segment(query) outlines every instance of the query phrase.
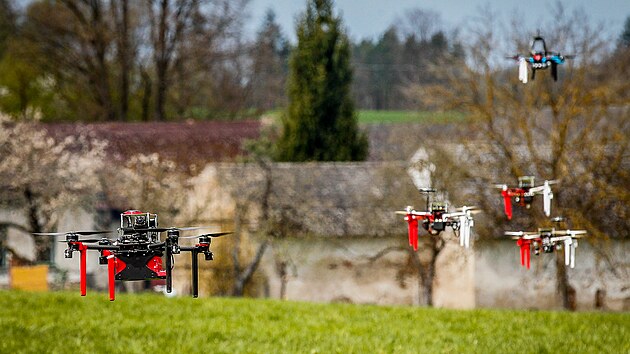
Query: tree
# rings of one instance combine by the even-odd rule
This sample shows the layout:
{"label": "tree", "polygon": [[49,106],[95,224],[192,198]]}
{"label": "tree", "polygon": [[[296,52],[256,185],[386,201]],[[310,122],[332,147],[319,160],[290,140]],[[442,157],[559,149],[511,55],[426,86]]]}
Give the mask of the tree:
{"label": "tree", "polygon": [[75,0],[63,0],[58,2],[34,2],[29,5],[25,22],[23,26],[24,37],[38,49],[30,59],[44,70],[57,91],[63,96],[63,100],[70,106],[70,110],[75,112],[75,118],[101,120],[113,120],[117,116],[113,100],[111,78],[111,64],[109,60],[113,48],[111,36],[112,26],[107,11],[106,1],[102,0],[86,2]]}
{"label": "tree", "polygon": [[[532,175],[545,179],[560,179],[562,184],[554,192],[554,214],[570,218],[574,228],[586,228],[595,239],[627,236],[630,195],[626,187],[630,181],[627,171],[630,121],[628,117],[627,99],[623,96],[628,89],[628,80],[618,80],[617,75],[600,75],[598,60],[607,60],[608,54],[605,38],[601,38],[602,31],[592,29],[587,18],[578,12],[568,16],[560,6],[556,11],[553,23],[548,28],[550,35],[545,38],[557,50],[580,53],[580,60],[562,67],[562,75],[558,83],[543,74],[526,85],[518,83],[513,67],[508,71],[493,63],[487,55],[487,49],[501,45],[494,30],[492,19],[486,18],[469,32],[468,62],[476,64],[444,72],[451,86],[428,89],[416,87],[416,94],[425,98],[430,97],[446,109],[458,108],[468,113],[472,121],[468,134],[462,137],[461,146],[452,148],[450,153],[460,168],[472,189],[479,198],[475,202],[486,210],[487,224],[479,223],[477,228],[480,233],[499,236],[503,230],[508,229],[499,202],[489,185],[498,181],[515,180],[517,176]],[[560,301],[565,308],[572,308],[571,295],[574,290],[569,281],[562,253],[556,253],[556,283]],[[511,221],[509,228],[534,229],[552,224],[539,209],[533,209]],[[507,35],[517,39],[510,47],[522,48],[527,35],[515,32]],[[608,69],[622,73],[624,68],[616,67]]]}
{"label": "tree", "polygon": [[619,41],[620,46],[624,48],[630,48],[630,16],[628,16],[625,21],[624,28],[620,36]]}
{"label": "tree", "polygon": [[288,89],[289,103],[288,109],[283,119],[283,132],[277,144],[277,159],[283,161],[329,161],[362,160],[367,157],[367,139],[364,133],[359,132],[350,91],[352,76],[350,65],[350,51],[348,39],[341,27],[341,19],[333,14],[332,0],[310,0],[307,4],[307,10],[298,23],[297,32],[298,43],[291,55]]}
{"label": "tree", "polygon": [[16,15],[13,9],[11,1],[7,0],[0,0],[0,58],[4,54],[5,46],[6,41],[13,35],[14,35],[17,27],[16,22]]}
{"label": "tree", "polygon": [[252,53],[252,76],[251,80],[252,104],[255,108],[263,111],[277,108],[284,105],[285,97],[285,86],[288,68],[289,43],[282,33],[280,27],[276,22],[275,13],[270,9],[266,14],[265,19],[261,28],[258,32],[255,44]]}
{"label": "tree", "polygon": [[[243,110],[247,102],[249,75],[242,29],[247,0],[181,0],[146,0],[137,2],[105,0],[85,1],[75,0],[29,2],[24,19],[16,23],[18,38],[2,42],[5,25],[0,17],[0,50],[14,42],[17,49],[9,62],[0,69],[0,76],[8,77],[17,76],[19,80],[11,80],[11,86],[4,85],[10,92],[12,104],[19,95],[28,105],[39,104],[39,98],[21,95],[43,81],[53,94],[46,107],[36,107],[42,114],[44,120],[79,120],[83,121],[106,120],[163,120],[187,118],[197,112],[221,111],[227,105],[231,111]],[[22,67],[31,68],[18,76],[11,71],[17,58]],[[201,118],[206,118],[211,114],[205,113]]]}
{"label": "tree", "polygon": [[406,94],[406,88],[410,85],[433,85],[440,81],[435,73],[447,67],[456,65],[464,57],[459,51],[456,32],[448,35],[443,31],[439,14],[417,8],[409,10],[384,31],[377,41],[365,40],[353,45],[353,54],[352,65],[357,75],[351,90],[358,108],[383,110],[392,109],[425,109],[430,107],[419,106],[415,97]]}
{"label": "tree", "polygon": [[169,0],[147,0],[147,8],[150,24],[150,30],[151,42],[153,49],[153,62],[155,69],[155,78],[156,82],[155,97],[155,119],[159,121],[166,120],[167,116],[165,109],[167,97],[173,66],[177,57],[177,51],[180,47],[191,24],[192,17],[198,6],[198,1],[194,0],[184,0],[173,3]]}
{"label": "tree", "polygon": [[[98,175],[104,160],[104,143],[89,138],[86,131],[75,137],[69,137],[59,142],[48,136],[46,131],[32,122],[13,122],[4,115],[0,115],[0,180],[0,204],[9,208],[22,211],[28,223],[8,222],[0,224],[5,227],[12,227],[29,233],[38,232],[53,231],[59,218],[63,212],[73,207],[89,207],[100,188]],[[51,240],[46,238],[36,238],[37,252],[37,260],[50,261]]]}
{"label": "tree", "polygon": [[108,186],[109,197],[123,204],[125,209],[147,210],[158,213],[162,219],[170,220],[172,224],[185,204],[189,178],[175,162],[164,158],[155,152],[151,154],[136,154],[127,159],[122,167],[106,171],[103,176]]}

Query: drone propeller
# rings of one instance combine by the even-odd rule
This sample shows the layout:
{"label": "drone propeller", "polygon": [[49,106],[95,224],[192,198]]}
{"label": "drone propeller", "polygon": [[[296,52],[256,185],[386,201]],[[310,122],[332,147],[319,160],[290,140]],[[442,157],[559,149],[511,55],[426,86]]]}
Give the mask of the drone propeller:
{"label": "drone propeller", "polygon": [[454,209],[457,210],[459,212],[463,212],[473,214],[477,214],[483,212],[478,207],[474,206],[464,206],[462,207]]}
{"label": "drone propeller", "polygon": [[418,211],[412,210],[408,210],[410,211],[395,211],[395,214],[402,215],[408,215],[410,214],[416,216],[427,216],[431,214],[432,213],[427,211],[425,212]]}
{"label": "drone propeller", "polygon": [[566,59],[575,59],[576,57],[576,55],[572,54],[570,55],[564,55],[562,56]]}
{"label": "drone propeller", "polygon": [[[104,239],[80,239],[72,242],[90,243],[96,243],[101,241]],[[65,243],[70,242],[67,240],[60,240],[59,243]]]}
{"label": "drone propeller", "polygon": [[559,183],[561,181],[557,179],[553,179],[555,180],[546,180],[545,182],[550,185]]}
{"label": "drone propeller", "polygon": [[554,235],[565,236],[570,236],[573,238],[580,238],[587,234],[587,230],[554,230],[553,233]]}
{"label": "drone propeller", "polygon": [[199,226],[197,227],[173,227],[159,228],[161,227],[153,228],[140,228],[142,229],[134,228],[122,228],[123,231],[127,231],[148,232],[164,232],[172,230],[185,231],[197,230],[204,229],[216,228],[216,226]]}
{"label": "drone propeller", "polygon": [[508,188],[507,184],[493,184],[492,186],[495,188],[502,189],[502,190],[506,190]]}
{"label": "drone propeller", "polygon": [[212,237],[214,238],[223,236],[234,233],[232,232],[213,232],[215,233],[211,233],[200,235],[194,236],[178,237],[181,239],[189,239],[203,237]]}
{"label": "drone propeller", "polygon": [[530,239],[531,237],[532,236],[539,237],[539,233],[537,232],[533,232],[515,231],[506,231],[505,230],[504,235],[509,236],[513,236],[517,237],[513,239],[522,238]]}
{"label": "drone propeller", "polygon": [[102,230],[104,231],[80,231],[58,232],[37,233],[33,233],[33,235],[38,236],[55,236],[74,235],[82,235],[86,236],[88,235],[105,234],[114,232],[112,231],[106,231]]}
{"label": "drone propeller", "polygon": [[434,188],[428,187],[423,187],[418,190],[422,193],[434,193],[438,191]]}

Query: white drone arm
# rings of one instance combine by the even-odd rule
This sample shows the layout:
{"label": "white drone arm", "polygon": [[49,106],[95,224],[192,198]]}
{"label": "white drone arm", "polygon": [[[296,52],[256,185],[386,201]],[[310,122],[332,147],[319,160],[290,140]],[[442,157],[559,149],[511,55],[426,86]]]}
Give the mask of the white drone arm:
{"label": "white drone arm", "polygon": [[570,230],[566,230],[566,236],[552,237],[551,240],[553,242],[557,242],[562,241],[564,244],[564,249],[565,265],[569,266],[574,269],[575,265],[575,258],[576,250],[578,242],[574,235],[581,234],[583,230],[576,230],[574,231]]}
{"label": "white drone arm", "polygon": [[544,185],[528,189],[530,193],[543,194],[543,209],[546,216],[549,217],[551,213],[551,201],[553,198],[553,194],[550,185],[556,181],[551,181],[545,180]]}
{"label": "white drone arm", "polygon": [[571,262],[570,267],[573,268],[575,267],[576,248],[578,247],[578,241],[577,239],[573,239],[572,241],[571,248]]}
{"label": "white drone arm", "polygon": [[[472,217],[468,216],[463,216],[459,218],[462,220],[462,225],[460,237],[460,244],[463,243],[463,247],[469,248],[470,244],[471,234],[471,230],[474,225],[474,220]],[[463,241],[462,239],[463,236]]]}
{"label": "white drone arm", "polygon": [[575,267],[574,266],[574,263],[571,258],[572,250],[571,252],[572,246],[572,238],[569,237],[564,239],[564,241],[565,265],[570,266],[568,265],[572,264],[571,268]]}
{"label": "white drone arm", "polygon": [[549,181],[545,180],[543,187],[543,194],[544,212],[547,217],[549,217],[551,213],[551,201],[553,198],[553,194],[550,186]]}
{"label": "white drone arm", "polygon": [[528,82],[528,76],[527,63],[525,59],[526,58],[519,58],[519,71],[518,76],[520,81],[525,84]]}
{"label": "white drone arm", "polygon": [[456,217],[459,224],[460,231],[459,235],[460,241],[460,246],[465,246],[463,247],[469,248],[470,244],[471,233],[471,229],[474,225],[474,220],[472,216],[474,207],[469,207],[463,206],[461,212],[457,212],[449,214],[449,217]]}

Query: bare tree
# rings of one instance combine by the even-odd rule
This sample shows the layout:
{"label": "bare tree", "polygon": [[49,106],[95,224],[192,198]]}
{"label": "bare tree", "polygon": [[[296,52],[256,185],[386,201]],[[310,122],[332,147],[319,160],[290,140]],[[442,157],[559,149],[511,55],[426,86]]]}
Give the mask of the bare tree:
{"label": "bare tree", "polygon": [[[111,30],[112,26],[109,20],[107,2],[102,0],[94,1],[63,0],[56,3],[43,2],[31,5],[28,10],[28,19],[25,35],[39,45],[42,53],[45,53],[45,57],[32,59],[41,63],[49,72],[54,73],[58,86],[65,88],[63,92],[69,101],[79,106],[86,106],[85,102],[80,102],[83,95],[82,87],[90,93],[89,97],[96,106],[85,107],[85,113],[103,119],[111,120],[115,118],[116,112],[113,103],[111,85],[111,71],[108,59],[112,49]],[[71,87],[74,83],[78,87]]]}
{"label": "bare tree", "polygon": [[110,1],[110,10],[113,26],[112,30],[116,45],[116,57],[118,76],[118,98],[119,104],[118,119],[125,121],[129,119],[130,101],[130,97],[133,89],[132,82],[134,76],[137,57],[138,39],[142,16],[140,16],[142,8],[131,2],[125,1]]}
{"label": "bare tree", "polygon": [[[258,165],[261,169],[263,174],[262,184],[262,190],[258,199],[260,214],[260,229],[259,234],[262,239],[257,247],[253,257],[246,266],[243,266],[240,256],[241,248],[241,234],[242,220],[247,214],[247,210],[242,203],[237,202],[237,206],[235,218],[237,219],[236,241],[232,254],[233,266],[235,274],[235,280],[232,292],[232,296],[243,296],[245,287],[251,280],[254,273],[258,268],[265,252],[271,242],[270,237],[273,231],[271,222],[270,201],[272,190],[272,171],[269,161],[262,159],[258,159]],[[252,202],[248,199],[247,203]]]}
{"label": "bare tree", "polygon": [[155,94],[155,120],[164,121],[167,117],[165,109],[172,68],[177,57],[177,52],[190,27],[192,17],[199,5],[199,1],[195,0],[146,0],[146,9],[148,14],[155,72],[156,87]]}
{"label": "bare tree", "polygon": [[406,38],[412,36],[421,41],[428,43],[433,35],[443,30],[443,24],[440,14],[434,11],[418,8],[413,8],[406,11],[404,15],[400,17],[395,21],[397,30],[398,30],[402,37]]}
{"label": "bare tree", "polygon": [[[90,207],[96,194],[101,189],[98,175],[104,160],[105,143],[89,138],[88,132],[83,132],[79,136],[66,138],[62,141],[55,141],[41,127],[31,122],[13,122],[4,115],[0,115],[0,180],[2,186],[0,196],[1,205],[24,212],[27,222],[26,226],[16,222],[4,222],[2,226],[16,228],[27,233],[53,231],[62,213],[75,206]],[[45,238],[36,238],[37,260],[50,260],[50,240]]]}
{"label": "bare tree", "polygon": [[152,154],[137,154],[128,159],[122,168],[111,169],[104,176],[108,189],[110,201],[130,209],[146,210],[159,213],[161,217],[172,222],[178,217],[186,199],[189,186],[188,176],[179,168],[175,162],[160,157],[156,152]]}

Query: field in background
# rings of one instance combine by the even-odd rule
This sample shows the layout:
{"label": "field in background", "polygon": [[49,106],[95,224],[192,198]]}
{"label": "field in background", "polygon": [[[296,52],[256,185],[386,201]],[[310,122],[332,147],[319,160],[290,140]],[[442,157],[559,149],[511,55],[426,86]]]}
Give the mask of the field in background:
{"label": "field in background", "polygon": [[25,352],[41,353],[46,352],[114,352],[137,353],[161,352],[266,353],[296,352],[301,353],[398,353],[438,352],[519,353],[591,352],[596,353],[628,353],[630,349],[630,314],[606,313],[576,313],[536,311],[478,310],[466,311],[420,308],[338,304],[318,304],[249,299],[213,298],[198,299],[186,298],[166,298],[159,295],[118,295],[116,302],[109,302],[104,294],[90,293],[85,299],[74,293],[33,293],[0,291],[0,353]]}
{"label": "field in background", "polygon": [[388,124],[393,123],[429,123],[433,124],[440,123],[446,123],[463,122],[466,116],[462,113],[452,111],[448,112],[415,111],[384,111],[362,110],[358,112],[358,119],[360,124],[367,124],[384,123]]}
{"label": "field in background", "polygon": [[[417,111],[393,111],[361,110],[357,112],[358,116],[358,120],[360,124],[381,124],[404,123],[430,123],[430,124],[463,122],[466,116],[462,113],[453,111],[445,112]],[[273,110],[265,113],[261,116],[269,118],[279,119],[282,110]]]}

